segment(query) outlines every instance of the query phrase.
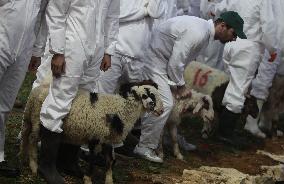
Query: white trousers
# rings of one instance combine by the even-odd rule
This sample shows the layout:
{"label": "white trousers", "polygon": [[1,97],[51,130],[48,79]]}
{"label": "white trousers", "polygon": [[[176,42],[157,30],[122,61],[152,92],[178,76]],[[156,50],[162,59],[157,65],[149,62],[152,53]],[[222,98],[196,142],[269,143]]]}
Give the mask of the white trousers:
{"label": "white trousers", "polygon": [[36,19],[39,11],[40,5],[40,0],[33,1],[29,0],[20,0],[16,1],[1,1],[0,10],[0,80],[0,162],[4,161],[5,128],[5,125],[7,118],[8,113],[10,112],[12,108],[18,92],[24,79],[32,53],[32,46],[34,42],[35,38],[34,34],[34,30]]}
{"label": "white trousers", "polygon": [[274,62],[269,62],[270,55],[268,51],[266,51],[264,57],[263,61],[260,64],[258,70],[257,76],[253,79],[252,83],[252,87],[251,94],[252,95],[257,98],[262,100],[266,100],[269,94],[269,89],[272,85],[272,82],[277,71],[278,67],[280,63],[280,53],[278,50],[277,55],[278,56]]}
{"label": "white trousers", "polygon": [[169,85],[168,84],[169,78],[168,80],[167,74],[152,73],[150,79],[151,79],[156,83],[158,84],[158,90],[163,103],[164,109],[164,110],[163,114],[158,117],[152,114],[147,114],[143,119],[142,117],[141,128],[141,134],[139,143],[139,147],[145,147],[153,149],[157,148],[159,143],[160,137],[166,122],[172,110],[173,106],[173,98],[171,90]]}
{"label": "white trousers", "polygon": [[[65,52],[65,56],[66,66],[65,73],[59,78],[54,78],[50,86],[48,95],[43,103],[40,115],[40,119],[43,126],[51,131],[59,133],[63,131],[61,128],[63,123],[62,120],[69,112],[72,104],[72,102],[76,95],[79,88],[85,89],[91,92],[95,92],[96,82],[99,76],[99,69],[103,54],[101,50],[97,52],[99,57],[95,58],[87,59],[83,47],[78,43],[73,45],[66,43],[67,47]],[[78,45],[75,48],[74,45]]]}
{"label": "white trousers", "polygon": [[262,57],[263,52],[263,47],[258,43],[247,40],[236,39],[237,41],[227,44],[226,45],[224,51],[224,60],[227,65],[227,70],[230,75],[230,81],[224,95],[222,103],[229,110],[235,113],[241,113],[244,103],[245,99],[245,95],[250,85],[252,80],[255,76],[255,73],[258,67]]}
{"label": "white trousers", "polygon": [[133,59],[117,54],[111,57],[111,68],[105,72],[101,71],[97,86],[98,88],[98,92],[100,93],[104,93],[113,94],[115,91],[119,83],[128,82],[138,82],[142,80],[142,77],[143,61]]}

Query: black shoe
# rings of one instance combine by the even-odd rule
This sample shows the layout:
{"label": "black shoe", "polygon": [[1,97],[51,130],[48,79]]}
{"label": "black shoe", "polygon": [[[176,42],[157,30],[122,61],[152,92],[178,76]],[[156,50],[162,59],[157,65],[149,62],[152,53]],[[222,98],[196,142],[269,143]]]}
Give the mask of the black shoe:
{"label": "black shoe", "polygon": [[64,184],[64,180],[62,176],[57,172],[56,165],[57,155],[61,140],[61,134],[49,131],[49,130],[42,126],[41,127],[41,141],[40,158],[40,162],[38,170],[40,175],[45,179],[48,184]]}
{"label": "black shoe", "polygon": [[79,165],[79,156],[80,146],[63,143],[60,146],[57,159],[57,166],[58,170],[68,175],[80,178],[83,178],[84,174]]}
{"label": "black shoe", "polygon": [[224,108],[222,113],[220,117],[219,128],[219,135],[217,136],[217,140],[229,145],[233,146],[238,149],[244,149],[248,148],[249,144],[248,145],[248,140],[241,136],[237,136],[236,132],[234,131],[236,126],[236,124],[240,117],[240,114],[231,112],[226,108]]}
{"label": "black shoe", "polygon": [[243,137],[235,136],[237,135],[232,135],[228,137],[229,136],[223,136],[219,135],[217,138],[217,140],[223,143],[233,147],[240,150],[244,150],[248,148],[249,148],[250,145],[247,139]]}
{"label": "black shoe", "polygon": [[3,162],[0,162],[0,176],[8,177],[12,178],[17,177],[20,175],[20,170],[18,168],[14,168],[8,165],[9,164],[5,161],[1,161]]}

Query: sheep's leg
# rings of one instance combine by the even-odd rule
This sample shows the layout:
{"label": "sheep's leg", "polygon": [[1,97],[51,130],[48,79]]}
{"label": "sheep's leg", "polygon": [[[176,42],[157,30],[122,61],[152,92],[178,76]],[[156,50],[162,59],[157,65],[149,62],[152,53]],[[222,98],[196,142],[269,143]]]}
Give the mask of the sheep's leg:
{"label": "sheep's leg", "polygon": [[113,184],[113,182],[112,169],[115,162],[115,157],[112,145],[104,144],[102,146],[102,150],[104,157],[105,155],[106,163],[106,171],[105,184]]}
{"label": "sheep's leg", "polygon": [[[37,174],[38,166],[38,149],[37,144],[39,140],[40,128],[40,123],[39,121],[37,125],[37,123],[33,124],[31,132],[28,138],[29,144],[28,143],[29,155],[29,165],[31,169],[33,174]],[[32,122],[37,122],[36,120],[32,120]]]}
{"label": "sheep's leg", "polygon": [[160,140],[159,141],[159,145],[156,151],[159,158],[160,157],[162,160],[164,158],[163,147],[164,139],[163,141],[164,133],[166,127],[166,125],[161,133]]}
{"label": "sheep's leg", "polygon": [[84,184],[92,184],[92,179],[91,181],[93,171],[94,169],[94,165],[95,151],[95,147],[99,144],[99,140],[92,140],[94,141],[90,141],[88,145],[89,149],[89,155],[90,153],[89,158],[90,156],[89,162],[89,166],[88,170],[87,175],[85,175],[83,179],[84,179]]}
{"label": "sheep's leg", "polygon": [[183,160],[183,156],[180,151],[177,138],[177,127],[175,123],[173,122],[169,122],[168,124],[169,132],[172,140],[174,155],[178,158],[176,159]]}

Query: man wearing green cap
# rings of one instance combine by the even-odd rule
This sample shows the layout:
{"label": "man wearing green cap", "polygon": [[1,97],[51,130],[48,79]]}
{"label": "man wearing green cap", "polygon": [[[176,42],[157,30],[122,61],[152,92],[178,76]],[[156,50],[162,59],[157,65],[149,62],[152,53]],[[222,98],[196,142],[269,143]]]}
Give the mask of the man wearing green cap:
{"label": "man wearing green cap", "polygon": [[224,19],[220,18],[214,22],[211,20],[207,21],[196,17],[182,16],[172,18],[159,25],[152,33],[151,42],[147,51],[145,62],[144,75],[145,79],[151,79],[158,84],[164,107],[164,112],[161,116],[157,117],[150,115],[142,121],[140,141],[133,152],[148,160],[155,162],[163,162],[163,158],[160,158],[154,151],[158,146],[161,133],[166,122],[173,107],[173,96],[168,83],[171,81],[177,86],[177,92],[176,97],[181,98],[186,97],[190,95],[190,91],[185,86],[185,82],[183,76],[184,70],[188,63],[195,59],[203,49],[207,46],[210,39],[218,40],[224,43],[235,41],[237,36],[241,37],[245,36],[242,31],[243,25],[243,19],[235,12],[227,12],[221,15]]}
{"label": "man wearing green cap", "polygon": [[[228,44],[225,47],[223,57],[225,63],[230,74],[230,81],[223,98],[224,111],[222,113],[219,123],[221,138],[227,142],[240,147],[248,146],[246,139],[241,136],[239,136],[233,131],[238,119],[243,108],[246,94],[261,60],[265,48],[269,50],[272,54],[273,50],[273,44],[270,38],[274,38],[277,26],[275,26],[273,19],[273,12],[272,7],[273,1],[269,0],[229,0],[231,1],[224,0],[211,7],[209,11],[211,15],[215,15],[216,17],[221,16],[223,12],[232,11],[238,12],[244,19],[244,25],[243,29],[247,36],[247,40],[238,39],[236,42]],[[223,16],[223,19],[229,20],[227,18]]]}

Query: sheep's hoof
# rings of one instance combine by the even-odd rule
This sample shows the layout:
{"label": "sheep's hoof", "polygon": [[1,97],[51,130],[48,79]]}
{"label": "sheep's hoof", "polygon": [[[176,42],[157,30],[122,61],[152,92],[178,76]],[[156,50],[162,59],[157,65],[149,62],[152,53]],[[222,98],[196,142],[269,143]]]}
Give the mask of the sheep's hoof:
{"label": "sheep's hoof", "polygon": [[185,161],[183,155],[179,154],[176,155],[176,156],[178,160],[180,160]]}
{"label": "sheep's hoof", "polygon": [[32,171],[32,174],[37,175],[38,165],[35,161],[30,161],[29,165]]}
{"label": "sheep's hoof", "polygon": [[105,180],[105,184],[113,184],[113,180],[112,176],[107,176]]}
{"label": "sheep's hoof", "polygon": [[91,177],[85,175],[83,178],[84,184],[92,184],[92,182]]}

